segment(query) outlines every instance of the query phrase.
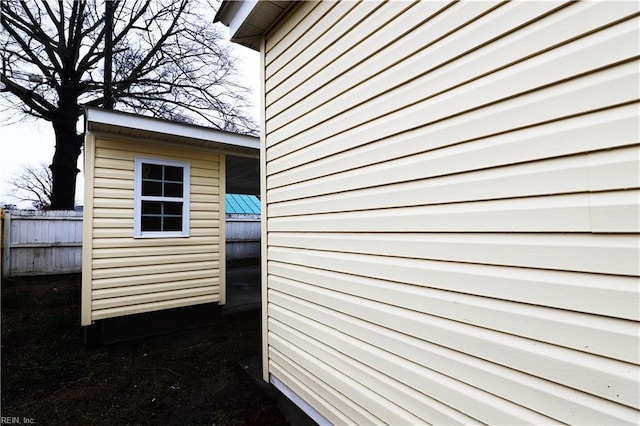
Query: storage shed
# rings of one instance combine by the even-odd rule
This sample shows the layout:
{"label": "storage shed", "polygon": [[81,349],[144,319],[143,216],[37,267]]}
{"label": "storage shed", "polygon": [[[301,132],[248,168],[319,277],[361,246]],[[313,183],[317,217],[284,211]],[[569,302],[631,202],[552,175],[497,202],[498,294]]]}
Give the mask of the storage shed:
{"label": "storage shed", "polygon": [[226,1],[215,18],[230,27],[232,40],[261,52],[263,118],[262,155],[264,377],[319,423],[350,424],[640,424],[639,231],[639,97],[639,2],[365,1]]}
{"label": "storage shed", "polygon": [[85,181],[83,235],[82,325],[89,325],[94,321],[119,316],[206,303],[225,303],[225,192],[244,193],[259,193],[258,169],[259,141],[254,137],[119,112],[88,108],[85,112]]}

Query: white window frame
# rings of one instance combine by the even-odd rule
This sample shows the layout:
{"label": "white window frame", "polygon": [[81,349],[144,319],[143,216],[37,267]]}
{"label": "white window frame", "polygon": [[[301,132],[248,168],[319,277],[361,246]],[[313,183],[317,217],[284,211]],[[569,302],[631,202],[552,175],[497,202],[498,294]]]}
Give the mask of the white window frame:
{"label": "white window frame", "polygon": [[[181,161],[135,156],[134,175],[134,227],[133,234],[134,238],[166,238],[189,237],[190,190],[190,163]],[[142,163],[158,165],[181,167],[183,168],[183,197],[146,196],[142,196]],[[182,231],[162,231],[142,232],[141,228],[142,206],[142,201],[153,201],[182,202]]]}

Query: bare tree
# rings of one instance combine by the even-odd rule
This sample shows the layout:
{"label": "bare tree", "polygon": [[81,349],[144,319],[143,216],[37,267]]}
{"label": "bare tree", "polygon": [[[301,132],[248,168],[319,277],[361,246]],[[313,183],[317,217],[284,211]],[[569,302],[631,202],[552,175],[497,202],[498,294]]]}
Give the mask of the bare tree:
{"label": "bare tree", "polygon": [[55,2],[32,0],[0,0],[1,23],[0,42],[3,69],[0,78],[5,88],[0,91],[0,105],[13,113],[13,120],[31,116],[51,122],[55,134],[56,150],[50,167],[53,175],[52,209],[72,209],[74,204],[77,163],[83,139],[76,129],[83,105],[105,106],[114,101],[119,109],[175,120],[207,124],[219,129],[244,133],[256,133],[256,126],[248,114],[247,89],[237,82],[236,71],[228,47],[218,28],[212,24],[212,6],[196,0],[175,0],[113,1],[113,80],[111,84],[111,99],[106,99],[103,90],[105,23],[104,14],[105,2],[96,0],[62,0]]}
{"label": "bare tree", "polygon": [[19,201],[23,202],[27,201],[32,203],[33,207],[40,210],[46,210],[50,208],[51,204],[52,183],[53,182],[51,169],[43,162],[38,165],[25,165],[17,175],[7,181],[11,188],[11,196]]}

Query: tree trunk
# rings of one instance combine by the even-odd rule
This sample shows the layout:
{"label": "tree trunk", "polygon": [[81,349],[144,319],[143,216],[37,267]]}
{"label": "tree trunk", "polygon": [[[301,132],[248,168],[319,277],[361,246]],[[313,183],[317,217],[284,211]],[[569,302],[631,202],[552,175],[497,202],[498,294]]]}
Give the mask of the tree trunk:
{"label": "tree trunk", "polygon": [[73,210],[75,206],[75,193],[77,173],[79,172],[77,165],[78,158],[81,152],[82,140],[82,135],[78,135],[76,129],[77,116],[65,116],[52,122],[55,134],[56,144],[53,160],[51,165],[49,166],[52,172],[51,210]]}

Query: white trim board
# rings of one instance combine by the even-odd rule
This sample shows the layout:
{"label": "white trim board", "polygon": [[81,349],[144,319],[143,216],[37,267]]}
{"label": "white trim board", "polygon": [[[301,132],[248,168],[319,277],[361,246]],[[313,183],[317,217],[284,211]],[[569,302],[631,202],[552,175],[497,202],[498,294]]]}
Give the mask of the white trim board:
{"label": "white trim board", "polygon": [[270,375],[270,383],[297,406],[314,421],[321,426],[332,426],[332,423],[323,416],[285,384],[273,375]]}
{"label": "white trim board", "polygon": [[205,127],[154,118],[132,114],[89,107],[85,107],[85,131],[92,131],[92,123],[151,132],[206,141],[219,143],[228,145],[259,150],[259,138],[252,136],[227,132]]}

